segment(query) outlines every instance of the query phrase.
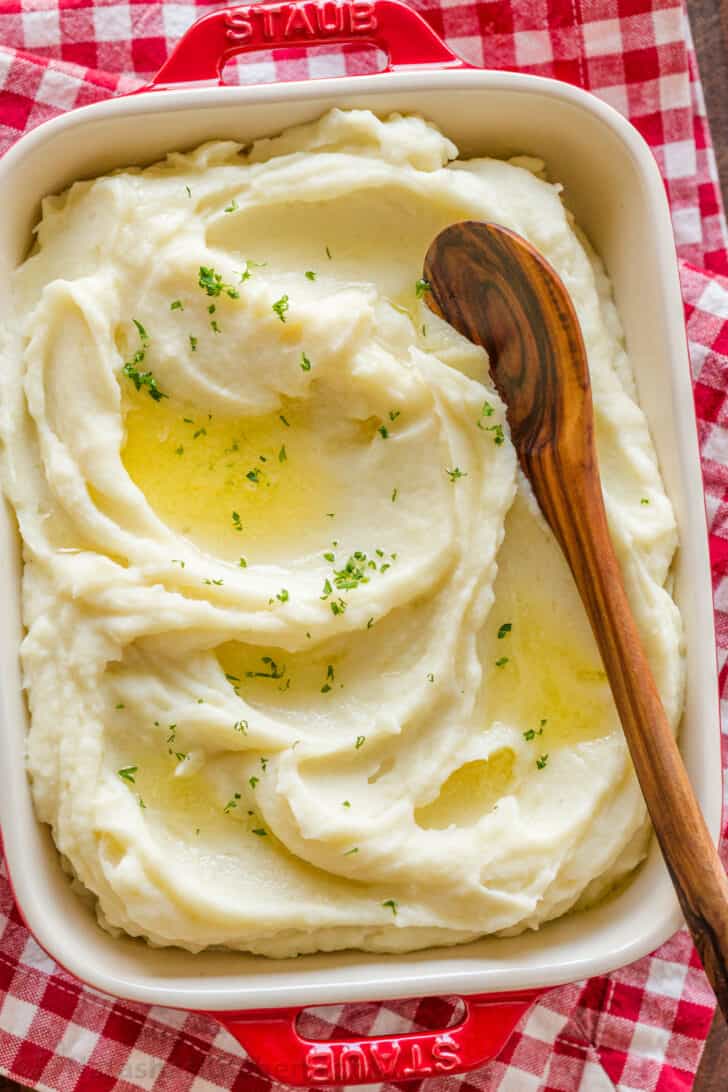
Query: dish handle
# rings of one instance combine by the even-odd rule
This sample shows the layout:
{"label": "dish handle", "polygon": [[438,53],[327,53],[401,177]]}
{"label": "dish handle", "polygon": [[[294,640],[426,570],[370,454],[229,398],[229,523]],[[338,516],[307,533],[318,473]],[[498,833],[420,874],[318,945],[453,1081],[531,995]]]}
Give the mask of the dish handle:
{"label": "dish handle", "polygon": [[377,46],[387,57],[387,72],[418,66],[432,68],[465,69],[473,67],[456,55],[419,14],[400,0],[325,0],[313,3],[308,0],[296,0],[288,3],[257,2],[214,11],[197,20],[185,33],[152,81],[141,90],[158,90],[189,82],[222,84],[221,73],[226,63],[237,54],[268,49],[359,42]]}
{"label": "dish handle", "polygon": [[207,1012],[233,1035],[263,1072],[275,1079],[293,1086],[342,1085],[403,1081],[467,1072],[479,1067],[499,1054],[521,1017],[545,990],[540,989],[501,994],[474,995],[463,998],[466,1013],[458,1025],[443,1030],[370,1037],[348,1036],[324,1041],[305,1038],[298,1033],[296,1022],[304,1007],[242,1012]]}

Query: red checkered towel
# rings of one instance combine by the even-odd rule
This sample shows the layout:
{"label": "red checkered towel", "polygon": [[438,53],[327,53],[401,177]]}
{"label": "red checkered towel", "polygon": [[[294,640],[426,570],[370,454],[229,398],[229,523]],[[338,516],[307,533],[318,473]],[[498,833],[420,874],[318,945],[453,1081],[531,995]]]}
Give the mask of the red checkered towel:
{"label": "red checkered towel", "polygon": [[[728,256],[725,227],[710,140],[685,12],[678,0],[413,0],[414,4],[456,51],[475,64],[552,76],[585,86],[629,117],[650,143],[666,183],[680,259],[713,552],[721,688],[725,691],[728,630]],[[20,922],[4,873],[0,873],[0,1070],[32,1087],[60,1092],[152,1089],[156,1092],[261,1092],[273,1088],[229,1035],[208,1018],[119,1002],[85,988],[58,968],[39,949]],[[691,1088],[715,1004],[689,938],[683,930],[654,954],[614,974],[551,991],[525,1018],[498,1060],[467,1076],[431,1079],[406,1086],[430,1092],[602,1092],[676,1092]],[[169,48],[196,16],[220,4],[177,0],[0,0],[0,153],[24,132],[54,114],[134,88],[160,66]],[[323,1038],[344,1031],[363,1033],[443,1025],[453,1008],[448,1000],[329,1007],[308,1018],[308,1032]],[[250,80],[343,74],[365,70],[372,58],[351,47],[241,61],[238,69]]]}

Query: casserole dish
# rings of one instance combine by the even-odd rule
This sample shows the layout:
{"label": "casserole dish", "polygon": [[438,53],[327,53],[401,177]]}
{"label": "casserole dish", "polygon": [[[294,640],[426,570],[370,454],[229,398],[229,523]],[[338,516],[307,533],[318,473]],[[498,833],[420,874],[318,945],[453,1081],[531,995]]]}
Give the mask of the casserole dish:
{"label": "casserole dish", "polygon": [[[318,116],[334,105],[419,113],[435,122],[465,155],[526,153],[541,156],[565,187],[565,199],[603,259],[612,278],[639,390],[681,534],[674,579],[687,635],[688,687],[682,734],[683,753],[710,830],[717,837],[721,809],[720,746],[710,577],[697,446],[682,311],[669,215],[659,173],[643,140],[618,114],[580,90],[537,77],[474,70],[454,56],[416,14],[394,0],[327,2],[259,6],[212,12],[193,26],[146,92],[89,107],[49,122],[21,140],[0,164],[7,225],[0,244],[0,268],[7,276],[26,254],[42,196],[119,166],[147,163],[210,138],[254,139]],[[9,872],[28,927],[53,958],[96,989],[136,1001],[211,1012],[227,1025],[260,1064],[281,1080],[306,1085],[406,1079],[473,1068],[495,1054],[534,996],[551,986],[607,971],[655,949],[681,924],[676,900],[656,846],[631,883],[607,902],[513,939],[486,938],[460,947],[395,956],[340,952],[275,961],[235,952],[162,950],[103,933],[65,878],[48,830],[37,823],[23,770],[25,719],[17,654],[20,637],[19,551],[13,522],[5,512],[0,527],[6,609],[0,640],[3,732],[0,736],[0,762],[5,773],[0,809]],[[467,1019],[455,1029],[396,1038],[319,1044],[302,1041],[295,1029],[296,1014],[306,1005],[440,993],[466,995]],[[389,71],[371,76],[261,87],[218,87],[219,73],[225,61],[239,51],[304,42],[354,41],[373,41],[389,55]],[[0,288],[0,316],[11,304],[4,288]],[[195,87],[177,87],[190,78]]]}

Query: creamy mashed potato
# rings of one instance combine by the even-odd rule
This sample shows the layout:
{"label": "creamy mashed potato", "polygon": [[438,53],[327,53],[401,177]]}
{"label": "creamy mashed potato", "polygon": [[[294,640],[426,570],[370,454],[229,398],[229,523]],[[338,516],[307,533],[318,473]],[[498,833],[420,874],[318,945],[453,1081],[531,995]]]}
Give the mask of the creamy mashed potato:
{"label": "creamy mashed potato", "polygon": [[634,388],[608,281],[535,161],[458,160],[452,143],[422,119],[333,111],[317,122],[247,147],[218,141],[152,166],[80,183],[44,202],[34,251],[15,276],[16,321],[6,341],[2,371],[2,477],[25,543],[23,672],[32,716],[27,757],[36,807],[76,876],[95,897],[104,926],[193,950],[220,944],[275,956],[346,947],[399,951],[532,927],[598,896],[641,861],[649,838],[645,811],[593,637],[564,562],[517,467],[501,402],[489,383],[486,356],[427,310],[419,277],[428,243],[443,226],[462,218],[492,219],[524,235],[555,265],[573,297],[590,359],[602,479],[610,525],[629,595],[671,723],[676,727],[683,702],[682,630],[669,587],[676,527]]}

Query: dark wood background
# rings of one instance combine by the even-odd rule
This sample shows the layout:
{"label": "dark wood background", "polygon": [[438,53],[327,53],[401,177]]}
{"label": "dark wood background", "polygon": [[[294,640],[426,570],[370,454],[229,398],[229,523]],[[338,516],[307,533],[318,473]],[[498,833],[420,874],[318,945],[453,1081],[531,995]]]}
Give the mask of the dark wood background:
{"label": "dark wood background", "polygon": [[[728,209],[728,0],[687,0],[688,10],[701,70],[707,110],[710,120],[725,204]],[[720,1017],[716,1016],[692,1092],[725,1092],[728,1087],[728,1030]],[[0,1092],[19,1092],[22,1086],[0,1076]]]}

